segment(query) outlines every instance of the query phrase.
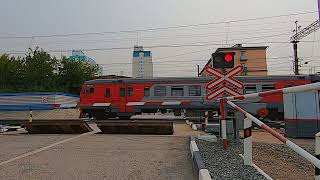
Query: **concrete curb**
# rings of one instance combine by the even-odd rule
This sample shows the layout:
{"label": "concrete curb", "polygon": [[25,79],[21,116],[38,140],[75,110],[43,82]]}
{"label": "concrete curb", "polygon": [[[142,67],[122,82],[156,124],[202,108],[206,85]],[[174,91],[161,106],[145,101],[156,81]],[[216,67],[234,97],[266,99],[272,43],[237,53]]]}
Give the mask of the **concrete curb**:
{"label": "concrete curb", "polygon": [[206,169],[205,165],[201,157],[199,150],[195,141],[194,137],[191,136],[190,141],[190,150],[193,162],[193,166],[197,173],[198,179],[201,180],[212,180],[212,179],[208,170],[209,169]]}

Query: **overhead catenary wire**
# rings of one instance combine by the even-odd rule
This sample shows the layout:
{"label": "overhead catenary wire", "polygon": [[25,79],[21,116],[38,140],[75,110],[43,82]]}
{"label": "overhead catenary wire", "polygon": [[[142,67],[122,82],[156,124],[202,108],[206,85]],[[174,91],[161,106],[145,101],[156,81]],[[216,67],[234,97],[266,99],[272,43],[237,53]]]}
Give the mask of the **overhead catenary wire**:
{"label": "overhead catenary wire", "polygon": [[[206,43],[200,44],[200,41],[199,43],[189,44],[176,44],[160,45],[144,46],[144,47],[149,49],[160,48],[171,48],[190,47],[209,46],[213,46],[213,45],[217,46],[226,45],[233,45],[235,44],[216,43]],[[129,50],[134,48],[132,46],[128,47],[130,46],[126,47],[120,47],[100,48],[77,48],[77,50],[85,51],[101,51],[120,50]],[[278,44],[285,43],[287,42],[279,41],[269,41],[267,42],[245,42],[242,44]],[[50,53],[59,52],[70,52],[75,49],[49,49],[45,51],[48,52],[52,52]],[[1,51],[4,53],[13,54],[17,54],[21,53],[23,54],[26,52],[22,50],[16,51],[5,50],[7,51]],[[272,37],[285,35],[285,32],[284,34],[272,35]],[[235,40],[241,40],[239,39],[232,39]],[[260,38],[258,37],[253,37],[256,38]],[[264,37],[259,37],[262,38],[266,38]],[[249,38],[245,38],[243,39],[247,39]]]}
{"label": "overhead catenary wire", "polygon": [[[66,40],[57,43],[57,41],[53,42],[39,42],[35,44],[40,45],[48,45],[51,43],[58,44],[65,44],[84,43],[96,43],[115,42],[131,41],[134,42],[136,41],[136,38],[120,38],[114,39],[107,38],[109,39],[90,40],[82,41],[64,41]],[[202,33],[200,34],[190,34],[176,35],[173,37],[177,38],[183,38],[188,37],[190,40],[190,38],[209,37],[222,37],[226,36],[226,33]],[[230,35],[237,35],[248,34],[252,34],[252,32],[257,32],[266,31],[266,33],[272,32],[283,32],[283,30],[281,31],[278,29],[275,31],[269,31],[273,29],[263,29],[259,28],[261,29],[250,30],[242,31],[238,31],[243,33],[233,33],[237,31],[230,32]],[[143,41],[150,40],[167,39],[171,39],[172,37],[173,36],[165,36],[161,37],[157,36],[158,37],[151,37],[139,38],[139,40]],[[13,42],[16,43],[16,44],[21,42]],[[1,43],[5,43],[7,42],[3,42]],[[286,30],[288,29],[287,27]],[[219,41],[214,41],[217,42]]]}
{"label": "overhead catenary wire", "polygon": [[[210,43],[210,41],[205,41],[207,42],[195,42],[187,44],[177,44],[159,45],[145,46],[145,48],[153,49],[156,48],[170,48],[189,47],[210,46],[214,45],[218,46],[219,45],[232,45],[235,43],[224,44],[226,43]],[[77,48],[78,50],[87,51],[100,51],[121,50],[126,50],[133,49],[133,47],[129,46],[131,47],[121,47],[101,48]],[[266,36],[259,36],[244,38],[232,39],[228,41],[235,41],[249,39],[263,39],[269,37],[277,37],[285,35],[289,35],[289,33],[283,33],[279,34],[275,34]],[[286,46],[290,44],[290,42],[284,41],[267,41],[265,42],[243,42],[243,44],[252,44],[250,45],[259,44],[282,44]],[[50,52],[69,52],[75,49],[51,49],[45,51]],[[24,54],[26,50],[14,51],[6,50],[8,51],[2,51],[2,53],[15,54]],[[320,42],[320,40],[317,40],[313,41],[302,41],[300,42],[309,43]],[[276,53],[274,51],[270,53],[272,54]],[[281,45],[278,50],[281,50]]]}
{"label": "overhead catenary wire", "polygon": [[[198,59],[190,60],[181,60],[165,61],[159,61],[159,62],[156,60],[163,59],[163,56],[162,58],[158,58],[153,60],[154,65],[155,64],[160,63],[176,63],[193,62],[207,62],[210,58],[209,56],[207,60],[196,60]],[[99,65],[119,65],[132,64],[132,62],[126,62],[122,63],[99,63]],[[293,57],[291,56],[286,56],[282,57],[271,57],[268,59],[283,59]],[[263,60],[267,58],[253,58],[255,59],[251,59],[254,60]]]}
{"label": "overhead catenary wire", "polygon": [[271,19],[275,18],[292,16],[310,14],[317,13],[317,11],[309,11],[305,12],[293,13],[279,15],[260,17],[254,18],[240,19],[225,21],[214,22],[204,23],[195,24],[183,25],[172,26],[162,27],[151,28],[139,29],[132,30],[128,29],[128,30],[115,31],[95,32],[79,33],[61,34],[41,35],[21,36],[0,36],[0,39],[19,39],[38,38],[59,37],[76,36],[97,35],[108,34],[129,33],[145,32],[150,31],[164,30],[171,29],[175,29],[193,27],[203,26],[220,24],[229,23],[243,22],[248,21],[252,21],[266,19]]}

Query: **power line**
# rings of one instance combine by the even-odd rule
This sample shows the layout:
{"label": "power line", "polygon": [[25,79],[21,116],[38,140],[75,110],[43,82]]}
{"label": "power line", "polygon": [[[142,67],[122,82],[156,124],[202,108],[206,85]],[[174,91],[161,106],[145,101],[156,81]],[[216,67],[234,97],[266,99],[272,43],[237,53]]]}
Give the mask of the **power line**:
{"label": "power line", "polygon": [[270,19],[275,18],[292,16],[310,14],[317,13],[317,11],[309,11],[307,12],[293,13],[280,15],[270,16],[261,17],[244,19],[233,20],[216,22],[203,23],[195,24],[184,25],[172,26],[163,27],[151,28],[142,29],[130,30],[115,31],[97,32],[80,33],[62,34],[42,35],[22,36],[4,36],[0,37],[0,39],[19,39],[38,38],[43,38],[58,37],[79,36],[95,35],[112,34],[127,33],[131,33],[144,32],[161,30],[176,29],[194,27],[204,26],[221,24],[228,23],[235,23],[242,22],[259,20],[266,19]]}
{"label": "power line", "polygon": [[[153,62],[153,64],[161,64],[170,63],[179,64],[179,66],[187,63],[193,63],[191,62],[197,63],[202,62],[206,62],[209,60],[176,60],[174,61],[167,61]],[[128,63],[100,63],[98,64],[105,67],[106,66],[112,65],[110,66],[121,65],[129,65],[133,64],[131,62],[126,62]],[[288,58],[291,56],[286,56],[288,57],[278,57],[268,58],[271,59],[281,59]],[[266,58],[256,58],[254,59],[250,59],[253,60],[263,60]],[[172,68],[177,68],[177,66],[173,66],[171,65]],[[182,63],[184,64],[181,64]]]}
{"label": "power line", "polygon": [[[149,46],[145,46],[143,47],[151,49],[158,48],[170,48],[189,47],[209,46],[211,46],[215,45],[216,46],[229,45],[233,45],[233,42],[232,44],[216,43],[207,43],[199,44],[203,42],[193,42],[195,43],[185,44],[157,45]],[[85,51],[100,51],[119,50],[126,50],[133,49],[133,47],[129,46],[131,47],[121,47],[101,48],[77,48],[78,50]],[[267,42],[245,42],[242,44],[266,44],[264,43],[272,44],[276,44],[283,43],[285,42],[275,41],[271,41]],[[70,52],[75,49],[54,49],[52,50],[46,50],[46,52]],[[4,53],[15,54],[24,53],[26,52],[21,50],[19,51],[4,51]],[[261,37],[260,38],[272,37],[283,36],[281,35],[286,35],[286,33],[283,33],[281,34],[266,36]],[[233,41],[247,39],[255,39],[259,38],[259,37],[253,37],[253,38],[233,39],[229,41]]]}
{"label": "power line", "polygon": [[[57,44],[65,44],[84,43],[96,43],[109,42],[113,42],[118,41],[116,42],[127,41],[136,41],[136,38],[118,38],[116,39],[112,39],[100,40],[102,39],[97,40],[77,41],[63,41],[58,43],[54,42],[41,42],[36,44],[39,45],[46,45],[54,43]],[[199,33],[195,34],[189,34],[179,35],[175,35],[175,38],[182,38],[187,37],[191,38],[202,37],[208,37],[215,36],[222,37],[226,35],[226,33]],[[275,28],[269,29],[263,29],[259,28],[261,29],[250,30],[242,31],[238,31],[230,32],[230,36],[234,35],[251,34],[253,34],[250,32],[257,32],[266,31],[266,33],[273,32],[284,32],[279,30],[278,28],[277,31],[269,31]],[[139,40],[146,40],[165,39],[169,39],[173,37],[171,36],[164,36],[160,37],[158,36],[156,37],[151,37],[139,38]],[[235,32],[243,32],[241,33],[233,33]],[[16,44],[18,43],[20,42],[16,42]]]}
{"label": "power line", "polygon": [[[233,45],[233,44],[213,43],[204,42],[208,44],[197,44],[200,43],[204,43],[202,42],[196,42],[192,44],[188,44],[168,45],[163,45],[147,46],[144,47],[148,48],[160,48],[179,47],[193,47],[202,46],[221,45]],[[235,41],[247,39],[263,39],[269,37],[276,37],[284,35],[289,35],[289,33],[283,33],[279,34],[275,34],[266,36],[260,36],[244,38],[233,39],[229,41]],[[125,50],[133,48],[131,47],[114,47],[112,48],[99,48],[85,49],[81,49],[79,50],[86,51],[93,51],[112,50]],[[243,44],[262,44],[266,43],[270,44],[283,43],[290,43],[288,42],[274,42],[271,41],[267,42],[243,42]],[[24,49],[23,51],[7,51],[7,53],[14,54],[23,54],[25,53]],[[74,49],[71,49],[67,50],[48,50],[48,52],[68,52],[73,50]],[[318,41],[301,41],[304,42],[310,42],[314,43],[315,42],[320,42]],[[213,41],[208,41],[211,42]]]}

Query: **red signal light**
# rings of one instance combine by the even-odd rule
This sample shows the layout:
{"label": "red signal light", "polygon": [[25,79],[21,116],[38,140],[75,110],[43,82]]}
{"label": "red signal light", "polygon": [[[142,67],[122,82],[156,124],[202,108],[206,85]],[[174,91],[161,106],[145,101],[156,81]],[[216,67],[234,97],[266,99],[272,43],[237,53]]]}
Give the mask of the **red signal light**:
{"label": "red signal light", "polygon": [[225,61],[227,62],[231,62],[233,60],[233,56],[229,53],[225,55]]}

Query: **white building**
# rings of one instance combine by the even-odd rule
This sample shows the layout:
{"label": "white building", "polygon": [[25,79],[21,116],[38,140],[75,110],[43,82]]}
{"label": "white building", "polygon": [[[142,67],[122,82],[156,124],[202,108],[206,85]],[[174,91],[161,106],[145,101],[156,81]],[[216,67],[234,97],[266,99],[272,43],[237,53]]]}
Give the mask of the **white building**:
{"label": "white building", "polygon": [[153,76],[153,69],[152,56],[151,51],[144,51],[142,46],[134,46],[133,56],[132,63],[132,77],[137,78],[152,78]]}

